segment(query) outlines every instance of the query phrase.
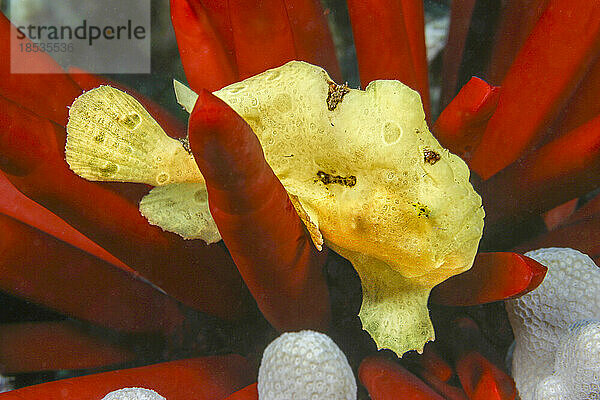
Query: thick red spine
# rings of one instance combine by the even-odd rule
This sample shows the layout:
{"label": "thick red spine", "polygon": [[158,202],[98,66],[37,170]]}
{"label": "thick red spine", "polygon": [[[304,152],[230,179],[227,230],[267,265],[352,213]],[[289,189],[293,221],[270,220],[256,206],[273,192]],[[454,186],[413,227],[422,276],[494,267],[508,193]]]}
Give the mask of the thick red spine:
{"label": "thick red spine", "polygon": [[140,280],[133,275],[35,229],[0,214],[0,288],[4,291],[63,313],[104,327],[127,332],[160,332],[169,333],[183,322],[183,317],[176,302],[169,298],[147,283]]}
{"label": "thick red spine", "polygon": [[420,89],[417,79],[411,46],[402,1],[376,0],[348,0],[347,4],[352,26],[362,87],[366,87],[370,81],[381,79],[394,79],[399,80],[416,91]]}
{"label": "thick red spine", "polygon": [[236,57],[240,81],[269,69],[280,66],[296,58],[296,50],[294,44],[294,37],[285,4],[283,0],[229,0],[230,19],[232,28],[235,47]]}
{"label": "thick red spine", "polygon": [[441,98],[440,102],[442,107],[448,105],[458,91],[458,82],[461,63],[463,58],[466,41],[476,0],[463,0],[461,1],[451,1],[451,9],[450,24],[447,43],[444,50],[443,59]]}
{"label": "thick red spine", "polygon": [[396,363],[379,356],[371,356],[364,359],[361,363],[358,373],[360,381],[365,387],[369,393],[371,399],[376,400],[392,400],[400,398],[404,398],[416,400],[443,400],[444,398],[438,394],[431,388],[410,372]]}
{"label": "thick red spine", "polygon": [[223,399],[254,381],[254,370],[248,361],[239,355],[224,355],[182,360],[129,369],[120,370],[45,383],[3,393],[0,393],[0,400],[17,400],[34,399],[57,400],[71,399],[84,400],[97,400],[101,399],[110,392],[127,387],[147,388],[155,391],[169,400],[208,400]]}
{"label": "thick red spine", "polygon": [[488,122],[495,110],[499,99],[499,88],[491,85],[476,77],[472,77],[456,96],[441,113],[432,128],[433,133],[442,145],[465,160],[468,160],[480,141]]}
{"label": "thick red spine", "polygon": [[246,122],[227,105],[207,91],[202,91],[190,118],[189,137],[192,152],[206,181],[211,212],[223,239],[248,287],[268,321],[279,330],[315,329],[323,331],[327,329],[330,321],[330,311],[328,291],[322,269],[326,253],[317,251],[313,245],[285,190],[265,160],[260,143]]}
{"label": "thick red spine", "polygon": [[42,371],[50,371],[88,369],[126,363],[135,360],[136,356],[134,352],[124,347],[112,343],[107,339],[89,334],[73,323],[65,321],[57,322],[33,322],[6,324],[0,325],[0,361],[4,374],[13,374]]}
{"label": "thick red spine", "polygon": [[204,88],[212,91],[217,90],[238,80],[238,74],[234,60],[218,30],[214,26],[209,14],[199,0],[171,0],[171,18],[177,41],[180,55],[189,85],[193,90],[198,91]]}
{"label": "thick red spine", "polygon": [[545,145],[521,160],[505,169],[484,183],[480,188],[486,212],[486,223],[493,224],[501,222],[521,220],[533,215],[538,215],[574,198],[582,196],[600,186],[600,115],[588,123]]}
{"label": "thick red spine", "polygon": [[536,288],[542,281],[548,269],[531,258],[519,254],[507,252],[499,252],[497,253],[480,253],[476,256],[473,267],[465,272],[450,278],[434,288],[430,298],[432,302],[448,306],[469,306],[503,300],[520,296]]}
{"label": "thick red spine", "polygon": [[480,144],[474,153],[469,166],[484,179],[487,179],[518,159],[538,141],[543,132],[557,115],[589,68],[600,50],[600,2],[593,1],[551,0],[548,6],[520,51],[502,83],[502,89],[496,111],[489,122]]}
{"label": "thick red spine", "polygon": [[338,62],[336,57],[334,44],[323,9],[319,0],[284,0],[293,36],[297,60],[306,61],[310,63],[324,68],[335,81],[341,82],[342,78]]}
{"label": "thick red spine", "polygon": [[[0,61],[0,95],[22,105],[28,109],[63,126],[68,122],[68,107],[82,91],[76,83],[66,75],[60,66],[47,54],[41,51],[21,52],[15,49],[15,53],[21,57],[14,58],[11,54],[11,45],[34,45],[26,38],[18,42],[14,39],[17,34],[16,29],[4,15],[0,12],[0,54],[4,54]],[[35,68],[43,73],[11,73],[11,59],[16,68],[25,66],[18,63],[27,64],[27,68]]]}
{"label": "thick red spine", "polygon": [[506,74],[523,44],[546,8],[549,0],[507,0],[503,9],[499,27],[496,33],[496,38],[491,56],[487,78],[492,83],[500,86]]}

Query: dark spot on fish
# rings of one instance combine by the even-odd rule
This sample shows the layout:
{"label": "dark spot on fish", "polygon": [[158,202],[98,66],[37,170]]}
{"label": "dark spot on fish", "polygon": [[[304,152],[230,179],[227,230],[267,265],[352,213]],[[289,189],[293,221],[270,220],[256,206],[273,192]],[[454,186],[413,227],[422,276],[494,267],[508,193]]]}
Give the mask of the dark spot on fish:
{"label": "dark spot on fish", "polygon": [[102,176],[108,177],[112,176],[117,172],[118,168],[116,164],[111,163],[107,163],[104,167],[99,168],[99,170]]}
{"label": "dark spot on fish", "polygon": [[191,148],[189,142],[189,137],[186,136],[185,138],[177,138],[177,139],[182,145],[188,154],[192,154]]}
{"label": "dark spot on fish", "polygon": [[141,119],[141,117],[137,114],[130,114],[122,118],[122,123],[127,127],[130,129],[134,129],[140,123]]}
{"label": "dark spot on fish", "polygon": [[339,184],[343,186],[352,187],[356,185],[356,176],[351,175],[346,177],[339,176],[335,176],[327,173],[323,171],[318,171],[317,174],[318,179],[325,185],[332,184]]}
{"label": "dark spot on fish", "polygon": [[432,165],[439,161],[441,157],[438,153],[432,150],[426,149],[424,151],[424,161]]}
{"label": "dark spot on fish", "polygon": [[429,218],[431,212],[427,206],[419,202],[412,203],[412,205],[416,210],[418,216],[421,217]]}
{"label": "dark spot on fish", "polygon": [[329,86],[328,96],[326,100],[329,111],[334,111],[338,104],[342,101],[344,96],[350,91],[346,82],[345,84],[339,85],[332,81],[328,82]]}

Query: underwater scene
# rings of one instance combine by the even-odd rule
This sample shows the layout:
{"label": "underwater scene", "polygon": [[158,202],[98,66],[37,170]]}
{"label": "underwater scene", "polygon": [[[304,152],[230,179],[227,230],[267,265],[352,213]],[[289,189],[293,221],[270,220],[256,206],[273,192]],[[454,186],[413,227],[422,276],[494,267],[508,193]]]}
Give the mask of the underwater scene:
{"label": "underwater scene", "polygon": [[101,0],[0,0],[0,400],[338,400],[600,400],[600,0]]}

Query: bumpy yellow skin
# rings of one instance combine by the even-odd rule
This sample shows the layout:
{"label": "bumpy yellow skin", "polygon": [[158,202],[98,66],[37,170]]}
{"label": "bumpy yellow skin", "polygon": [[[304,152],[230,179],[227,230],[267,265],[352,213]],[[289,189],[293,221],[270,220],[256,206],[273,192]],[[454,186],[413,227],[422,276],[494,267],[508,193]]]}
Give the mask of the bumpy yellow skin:
{"label": "bumpy yellow skin", "polygon": [[[324,242],[352,262],[361,277],[363,288],[363,304],[359,314],[364,326],[380,347],[390,348],[399,355],[413,349],[421,351],[426,342],[435,338],[426,304],[431,288],[451,276],[467,270],[472,264],[482,234],[484,213],[480,198],[469,183],[469,170],[461,159],[445,150],[429,132],[418,93],[397,81],[374,81],[364,91],[342,88],[335,85],[323,69],[303,62],[291,62],[213,93],[226,102],[248,122],[261,142],[267,161],[288,192],[318,247]],[[178,100],[188,111],[192,110],[197,96],[180,84],[175,86]],[[155,221],[168,219],[169,211],[160,211]],[[204,185],[200,182],[193,190],[201,191]],[[181,166],[188,171],[191,165]]]}

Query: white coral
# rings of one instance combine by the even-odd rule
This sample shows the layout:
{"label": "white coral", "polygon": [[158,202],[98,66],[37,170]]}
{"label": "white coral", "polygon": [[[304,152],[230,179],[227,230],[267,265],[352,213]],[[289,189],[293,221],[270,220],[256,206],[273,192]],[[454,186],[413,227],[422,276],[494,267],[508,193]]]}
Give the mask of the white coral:
{"label": "white coral", "polygon": [[600,271],[590,257],[576,250],[565,248],[545,248],[525,254],[549,268],[547,274],[541,285],[531,292],[517,299],[506,302],[509,319],[513,328],[516,343],[513,358],[512,373],[522,400],[532,400],[536,386],[540,383],[540,389],[548,388],[546,398],[560,400],[568,396],[554,375],[555,356],[562,338],[568,333],[568,327],[578,320],[600,319]]}
{"label": "white coral", "polygon": [[291,333],[284,333],[274,341],[265,349],[259,370],[258,379],[258,391],[260,400],[308,400],[312,399],[327,400],[355,400],[357,395],[357,387],[353,373],[344,354],[327,335],[312,331],[303,331]]}
{"label": "white coral", "polygon": [[109,393],[101,400],[166,400],[166,399],[153,390],[142,388],[133,387],[131,388],[123,388]]}
{"label": "white coral", "polygon": [[600,321],[580,321],[572,326],[562,339],[555,358],[554,373],[539,383],[535,389],[534,400],[587,400],[600,399]]}

